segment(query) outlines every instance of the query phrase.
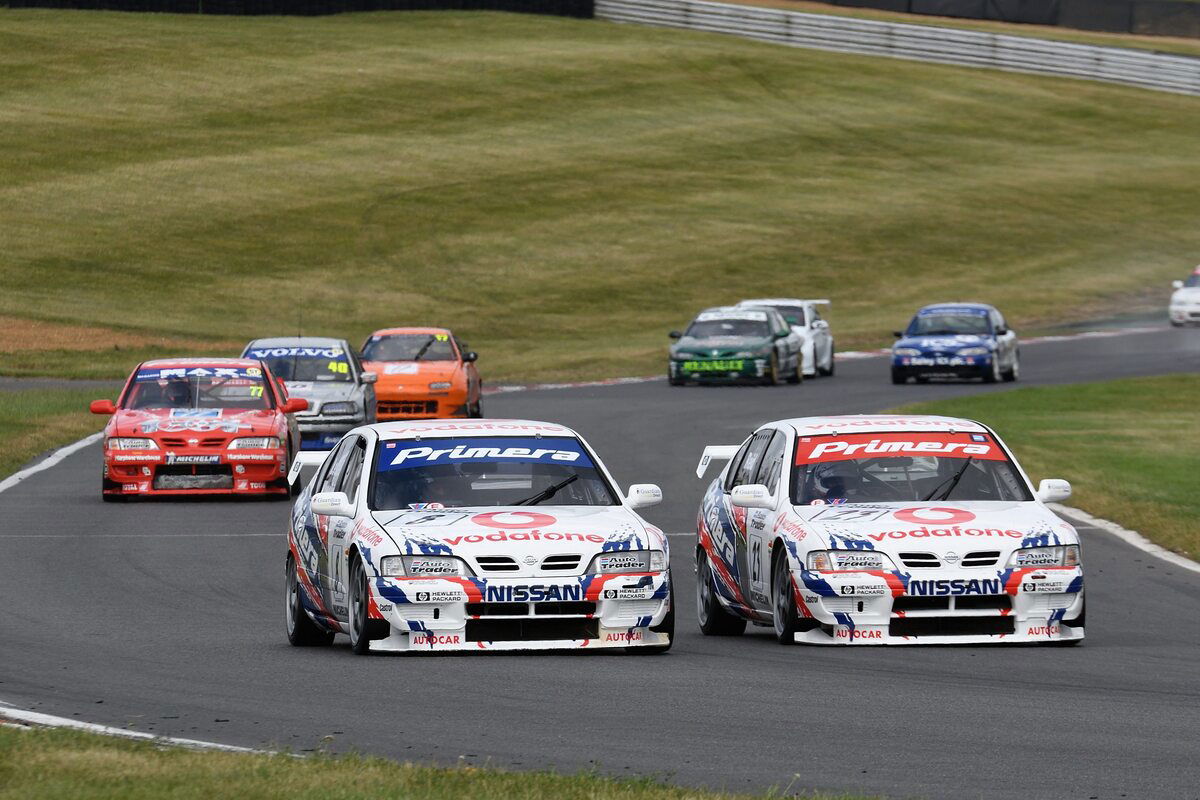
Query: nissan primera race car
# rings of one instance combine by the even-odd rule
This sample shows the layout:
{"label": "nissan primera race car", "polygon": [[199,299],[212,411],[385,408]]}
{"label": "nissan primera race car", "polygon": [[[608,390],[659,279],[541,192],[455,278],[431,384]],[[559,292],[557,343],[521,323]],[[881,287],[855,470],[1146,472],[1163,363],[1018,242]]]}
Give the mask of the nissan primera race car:
{"label": "nissan primera race car", "polygon": [[254,340],[246,346],[242,357],[264,361],[276,378],[283,380],[290,397],[304,397],[308,402],[308,409],[297,415],[302,449],[330,450],[349,429],[376,421],[375,373],[364,371],[356,355],[345,340],[320,337],[280,337]]}
{"label": "nissan primera race car", "polygon": [[894,384],[905,384],[910,377],[922,384],[932,378],[980,378],[986,383],[1017,380],[1019,373],[1019,352],[1017,336],[1008,326],[1000,312],[992,306],[974,303],[933,304],[920,309],[903,332],[894,332],[897,340],[892,349],[891,377]]}
{"label": "nissan primera race car", "polygon": [[112,501],[134,496],[231,493],[287,495],[290,460],[299,447],[299,434],[292,413],[308,408],[305,399],[288,399],[263,362],[245,359],[192,358],[145,361],[132,372],[116,404],[109,400],[95,400],[90,407],[91,413],[112,415],[104,430],[103,500]]}
{"label": "nissan primera race car", "polygon": [[476,366],[477,354],[471,351],[448,330],[440,328],[393,328],[376,331],[369,336],[363,347],[361,355],[366,370],[376,373],[377,417],[380,421],[423,418],[482,417],[482,382]]}
{"label": "nissan primera race car", "polygon": [[[633,485],[624,496],[590,447],[570,429],[549,423],[500,420],[475,422],[441,420],[375,424],[352,430],[325,459],[293,507],[286,564],[286,619],[288,640],[295,645],[327,645],[337,633],[348,633],[354,653],[494,649],[628,648],[640,652],[662,652],[670,647],[674,628],[667,538],[634,511],[661,501],[661,490],[650,484]],[[319,455],[302,452],[292,475]]]}
{"label": "nissan primera race car", "polygon": [[1199,265],[1185,281],[1173,281],[1173,293],[1170,299],[1168,313],[1170,323],[1177,328],[1186,325],[1200,325],[1200,267]]}
{"label": "nissan primera race car", "polygon": [[728,458],[729,464],[706,491],[697,520],[697,605],[701,630],[707,635],[740,634],[747,622],[773,626],[780,643],[883,644],[1030,642],[1076,643],[1084,637],[1084,600],[1080,545],[1076,531],[1043,504],[1068,498],[1071,486],[1063,480],[1043,480],[1036,491],[996,433],[971,420],[929,416],[848,416],[786,420],[763,425],[740,446],[706,448],[696,474],[702,475],[711,461]]}

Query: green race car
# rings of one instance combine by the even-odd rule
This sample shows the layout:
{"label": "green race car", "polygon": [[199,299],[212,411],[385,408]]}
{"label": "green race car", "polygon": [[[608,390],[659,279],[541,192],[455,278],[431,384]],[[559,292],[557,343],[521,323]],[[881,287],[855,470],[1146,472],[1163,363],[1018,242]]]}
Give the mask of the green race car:
{"label": "green race car", "polygon": [[771,385],[783,382],[800,383],[802,379],[802,355],[803,339],[775,309],[764,307],[716,307],[701,312],[683,333],[672,331],[670,337],[676,341],[670,347],[668,378],[671,385],[681,385],[689,382],[706,383],[756,382]]}

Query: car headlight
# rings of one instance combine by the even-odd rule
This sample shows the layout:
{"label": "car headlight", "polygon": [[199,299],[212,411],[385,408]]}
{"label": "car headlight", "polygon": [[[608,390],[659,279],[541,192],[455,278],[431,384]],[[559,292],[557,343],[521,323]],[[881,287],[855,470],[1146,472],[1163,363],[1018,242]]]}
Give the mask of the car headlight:
{"label": "car headlight", "polygon": [[964,356],[979,356],[991,354],[990,348],[979,346],[974,346],[959,349],[957,354]]}
{"label": "car headlight", "polygon": [[451,382],[433,382],[428,385],[430,390],[447,390],[451,388],[452,384]]}
{"label": "car headlight", "polygon": [[319,411],[323,414],[353,414],[357,412],[358,408],[356,404],[352,402],[329,402],[322,405]]}
{"label": "car headlight", "polygon": [[1008,566],[1019,567],[1062,566],[1077,566],[1080,562],[1080,549],[1078,545],[1057,546],[1019,549],[1012,554]]}
{"label": "car headlight", "polygon": [[380,571],[382,575],[393,577],[401,576],[420,577],[469,576],[474,574],[461,559],[453,556],[407,555],[403,556],[388,556],[380,559]]}
{"label": "car headlight", "polygon": [[271,436],[263,437],[243,437],[232,440],[228,445],[228,449],[272,449],[282,447],[279,438]]}
{"label": "car headlight", "polygon": [[654,572],[663,571],[666,567],[665,553],[660,550],[632,550],[602,553],[594,557],[588,568],[588,574],[604,574],[634,572]]}
{"label": "car headlight", "polygon": [[865,550],[832,550],[828,551],[813,551],[808,554],[806,563],[808,570],[894,570],[895,566],[887,555],[875,551]]}
{"label": "car headlight", "polygon": [[893,354],[900,356],[918,356],[922,354],[920,349],[908,347],[897,347],[893,349]]}
{"label": "car headlight", "polygon": [[118,450],[154,450],[158,449],[157,445],[153,439],[147,438],[117,437],[113,437],[108,439],[105,445],[107,449]]}

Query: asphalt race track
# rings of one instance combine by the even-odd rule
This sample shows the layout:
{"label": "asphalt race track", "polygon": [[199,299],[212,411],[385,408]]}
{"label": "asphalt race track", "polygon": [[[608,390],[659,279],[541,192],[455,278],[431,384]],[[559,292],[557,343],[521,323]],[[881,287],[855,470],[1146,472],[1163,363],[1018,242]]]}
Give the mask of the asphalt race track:
{"label": "asphalt race track", "polygon": [[[1099,531],[1084,531],[1091,626],[1082,647],[786,648],[754,627],[741,639],[703,638],[694,623],[692,537],[672,537],[679,629],[673,651],[657,658],[598,654],[353,657],[343,636],[332,649],[293,649],[283,636],[283,563],[287,503],[169,502],[106,506],[99,498],[100,452],[94,445],[0,495],[0,699],[26,709],[162,734],[251,746],[312,750],[327,736],[334,751],[357,750],[398,758],[574,771],[595,766],[613,775],[654,774],[677,782],[736,790],[825,789],[940,798],[1198,798],[1200,790],[1200,576],[1155,559]],[[736,444],[761,420],[816,413],[870,412],[914,400],[1008,388],[973,385],[891,386],[884,360],[840,361],[837,377],[772,388],[672,388],[661,382],[506,394],[487,398],[486,413],[565,422],[589,438],[621,482],[658,482],[668,500],[645,515],[669,532],[691,532],[702,487],[693,472],[703,443]],[[1022,384],[1051,384],[1200,369],[1200,331],[1164,329],[1156,332],[1028,345],[1023,349]]]}

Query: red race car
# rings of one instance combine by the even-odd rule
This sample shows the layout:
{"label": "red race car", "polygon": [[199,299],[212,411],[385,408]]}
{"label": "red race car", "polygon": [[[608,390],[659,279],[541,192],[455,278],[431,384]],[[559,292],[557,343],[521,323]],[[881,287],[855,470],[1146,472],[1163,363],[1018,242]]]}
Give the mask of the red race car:
{"label": "red race car", "polygon": [[287,475],[294,454],[299,450],[299,430],[292,414],[307,408],[306,399],[288,399],[283,384],[275,379],[262,361],[247,359],[185,358],[144,361],[130,375],[116,405],[110,399],[91,402],[91,413],[112,415],[104,430],[103,500],[114,501],[134,496],[218,494],[289,495]]}

